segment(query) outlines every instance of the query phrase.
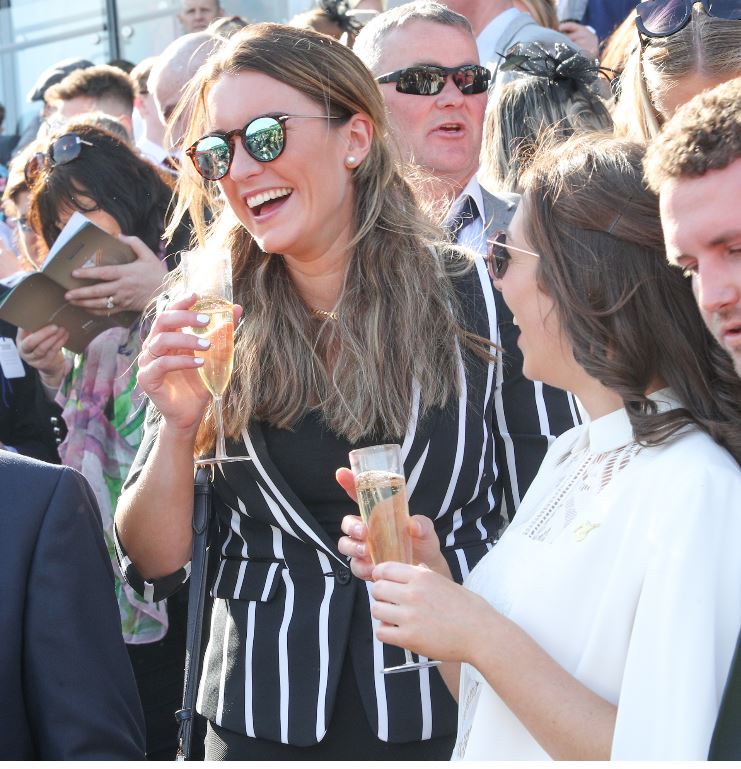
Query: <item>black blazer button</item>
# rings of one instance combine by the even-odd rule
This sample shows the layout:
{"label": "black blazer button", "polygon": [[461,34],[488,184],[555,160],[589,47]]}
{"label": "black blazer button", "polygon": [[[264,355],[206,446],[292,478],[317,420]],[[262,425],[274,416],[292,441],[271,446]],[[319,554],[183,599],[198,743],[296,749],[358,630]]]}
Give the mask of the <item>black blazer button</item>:
{"label": "black blazer button", "polygon": [[341,585],[346,585],[350,583],[352,578],[351,570],[343,567],[339,567],[335,572],[335,578],[337,582]]}
{"label": "black blazer button", "polygon": [[56,425],[58,422],[58,418],[55,416],[51,416],[53,417],[50,417],[51,424]]}

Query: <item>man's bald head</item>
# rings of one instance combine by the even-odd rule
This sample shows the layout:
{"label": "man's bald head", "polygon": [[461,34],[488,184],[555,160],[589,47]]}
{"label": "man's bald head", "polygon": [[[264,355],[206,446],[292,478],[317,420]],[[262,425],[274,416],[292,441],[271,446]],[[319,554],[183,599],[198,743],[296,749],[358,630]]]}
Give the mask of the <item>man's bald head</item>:
{"label": "man's bald head", "polygon": [[[158,56],[149,76],[148,88],[153,97],[163,122],[167,122],[186,86],[219,43],[219,39],[204,32],[185,34],[174,41]],[[184,132],[173,127],[173,136],[176,140]]]}

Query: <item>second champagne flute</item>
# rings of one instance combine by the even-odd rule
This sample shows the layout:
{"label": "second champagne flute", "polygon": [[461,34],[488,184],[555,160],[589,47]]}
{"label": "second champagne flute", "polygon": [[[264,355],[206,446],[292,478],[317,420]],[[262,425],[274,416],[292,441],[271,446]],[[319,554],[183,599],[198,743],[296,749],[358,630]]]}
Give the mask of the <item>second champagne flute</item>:
{"label": "second champagne flute", "polygon": [[[368,529],[368,546],[374,565],[386,561],[396,561],[413,564],[411,536],[409,532],[409,514],[405,480],[400,447],[395,443],[352,450],[349,455],[361,516]],[[415,662],[410,650],[404,649],[405,664],[384,668],[382,672],[386,674],[418,670],[439,665],[439,660],[422,660]]]}
{"label": "second champagne flute", "polygon": [[209,316],[210,320],[207,326],[190,328],[192,333],[206,338],[212,343],[208,349],[199,353],[205,362],[197,371],[212,396],[216,430],[216,443],[214,457],[195,460],[195,465],[210,465],[223,462],[250,461],[250,456],[230,456],[226,453],[224,435],[222,398],[232,374],[234,353],[234,330],[231,256],[227,249],[206,249],[186,253],[182,256],[185,290],[198,295],[198,299],[190,309],[195,312]]}

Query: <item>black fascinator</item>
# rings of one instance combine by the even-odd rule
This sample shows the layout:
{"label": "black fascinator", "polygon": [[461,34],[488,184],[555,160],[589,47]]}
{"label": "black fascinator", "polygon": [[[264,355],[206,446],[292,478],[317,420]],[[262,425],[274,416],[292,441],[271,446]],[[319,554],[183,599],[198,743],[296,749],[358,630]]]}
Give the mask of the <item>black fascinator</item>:
{"label": "black fascinator", "polygon": [[503,60],[499,67],[500,71],[513,72],[544,78],[552,85],[571,83],[574,88],[583,87],[600,94],[603,86],[599,81],[599,76],[602,72],[598,60],[590,58],[561,42],[546,44],[535,42],[513,44],[502,56]]}
{"label": "black fascinator", "polygon": [[353,13],[350,0],[320,0],[319,6],[329,19],[338,25],[343,32],[355,36],[358,34],[364,25],[359,15]]}

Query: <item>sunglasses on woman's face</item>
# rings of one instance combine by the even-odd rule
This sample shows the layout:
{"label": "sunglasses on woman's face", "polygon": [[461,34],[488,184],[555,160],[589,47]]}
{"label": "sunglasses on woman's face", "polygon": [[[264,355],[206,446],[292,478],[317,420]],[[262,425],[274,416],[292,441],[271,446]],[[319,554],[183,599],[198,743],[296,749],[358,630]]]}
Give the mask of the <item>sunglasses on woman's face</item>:
{"label": "sunglasses on woman's face", "polygon": [[517,247],[507,243],[507,232],[500,230],[495,233],[494,238],[488,241],[487,256],[486,258],[488,271],[492,280],[501,280],[505,274],[512,258],[509,249],[511,249],[540,259],[539,255],[531,251]]}
{"label": "sunglasses on woman's face", "polygon": [[246,152],[258,162],[269,162],[275,160],[284,150],[286,141],[285,122],[289,119],[342,119],[338,116],[326,115],[284,115],[276,116],[268,115],[254,118],[242,128],[226,132],[213,132],[201,138],[186,150],[186,154],[191,160],[197,172],[204,178],[210,181],[216,181],[224,177],[228,173],[234,157],[234,139],[239,137]]}
{"label": "sunglasses on woman's face", "polygon": [[488,69],[482,66],[473,64],[467,64],[456,67],[445,67],[433,65],[424,65],[414,66],[399,70],[377,77],[376,81],[380,84],[395,82],[397,92],[414,95],[437,95],[444,89],[448,76],[452,76],[453,81],[457,88],[465,95],[481,94],[487,91],[490,82],[491,74]]}
{"label": "sunglasses on woman's face", "polygon": [[85,140],[74,133],[69,133],[63,135],[53,142],[46,153],[37,152],[30,157],[24,168],[24,176],[27,184],[32,185],[42,169],[70,163],[80,156],[82,145],[93,146],[91,142]]}
{"label": "sunglasses on woman's face", "polygon": [[[640,33],[648,37],[669,37],[682,29],[690,22],[694,3],[700,0],[649,0],[636,5],[636,25]],[[741,0],[701,0],[703,7],[708,15],[717,18],[728,20],[741,20]]]}

